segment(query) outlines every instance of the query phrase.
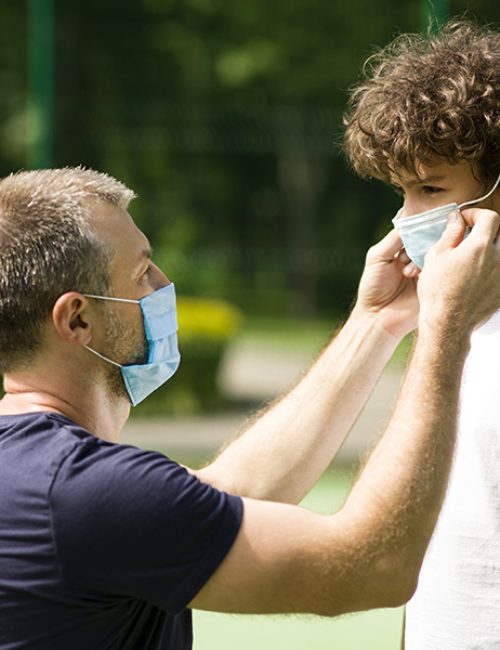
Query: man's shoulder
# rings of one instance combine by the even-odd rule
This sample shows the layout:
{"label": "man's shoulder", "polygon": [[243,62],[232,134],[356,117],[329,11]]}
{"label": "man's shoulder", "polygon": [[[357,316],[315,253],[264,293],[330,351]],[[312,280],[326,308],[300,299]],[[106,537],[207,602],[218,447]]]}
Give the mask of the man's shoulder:
{"label": "man's shoulder", "polygon": [[53,412],[40,412],[0,415],[0,444],[7,447],[19,445],[26,445],[40,447],[46,439],[50,439],[54,448],[59,444],[70,443],[79,440],[93,438],[92,434],[63,415]]}
{"label": "man's shoulder", "polygon": [[66,578],[81,587],[137,596],[155,604],[166,611],[177,613],[188,603],[227,553],[238,531],[242,516],[241,499],[223,493],[204,483],[177,463],[160,453],[131,446],[85,439],[79,442],[61,464],[53,482],[49,498],[53,534],[61,569]]}
{"label": "man's shoulder", "polygon": [[214,490],[203,484],[182,466],[158,451],[142,449],[133,445],[111,442],[100,439],[70,423],[66,425],[62,423],[63,428],[58,434],[62,439],[59,443],[59,455],[54,460],[55,469],[49,495],[50,506],[53,512],[61,512],[67,515],[76,512],[84,513],[88,521],[106,519],[113,520],[117,516],[135,517],[149,516],[179,504],[186,495],[198,494]]}
{"label": "man's shoulder", "polygon": [[0,416],[0,462],[5,471],[4,475],[11,473],[19,474],[19,480],[41,481],[50,492],[64,493],[67,498],[83,498],[91,493],[97,501],[112,488],[124,493],[135,488],[143,490],[154,489],[155,485],[168,479],[168,485],[174,487],[177,481],[186,481],[190,476],[186,470],[162,454],[154,451],[146,451],[133,446],[109,442],[98,438],[66,417],[51,411],[25,414]]}
{"label": "man's shoulder", "polygon": [[13,485],[18,481],[22,483],[29,481],[33,487],[37,482],[47,488],[50,481],[62,461],[80,444],[92,438],[91,434],[64,417],[54,413],[42,412],[5,415],[0,415],[0,462],[2,478],[9,484]]}

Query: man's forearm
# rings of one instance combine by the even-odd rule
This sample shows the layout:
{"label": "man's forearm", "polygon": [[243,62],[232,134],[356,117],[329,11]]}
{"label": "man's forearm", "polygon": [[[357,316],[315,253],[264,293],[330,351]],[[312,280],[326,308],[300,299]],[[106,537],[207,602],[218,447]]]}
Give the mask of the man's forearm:
{"label": "man's forearm", "polygon": [[262,415],[245,433],[226,448],[212,464],[197,473],[199,477],[221,489],[244,496],[293,503],[298,503],[313,486],[335,455],[364,405],[381,373],[391,356],[399,340],[385,331],[374,316],[361,314],[355,311],[342,329],[305,376],[294,389]]}
{"label": "man's forearm", "polygon": [[443,496],[454,445],[460,379],[467,347],[468,334],[464,334],[465,342],[449,341],[445,336],[427,340],[425,334],[418,342],[396,411],[386,433],[380,441],[342,509],[336,514],[325,516],[287,505],[246,499],[242,529],[228,559],[194,601],[193,606],[220,611],[256,613],[309,612],[324,615],[336,615],[358,610],[401,605],[410,598],[415,588],[425,548],[429,540]]}
{"label": "man's forearm", "polygon": [[[401,580],[415,580],[439,513],[444,495],[452,457],[456,433],[461,375],[469,345],[469,336],[449,335],[443,333],[440,337],[421,331],[394,414],[384,436],[372,454],[347,500],[342,515],[363,542],[363,548],[358,548],[358,561],[361,556],[367,567],[379,567],[383,573],[385,563],[394,564],[395,575],[399,575]],[[373,584],[380,588],[380,578],[375,576]]]}

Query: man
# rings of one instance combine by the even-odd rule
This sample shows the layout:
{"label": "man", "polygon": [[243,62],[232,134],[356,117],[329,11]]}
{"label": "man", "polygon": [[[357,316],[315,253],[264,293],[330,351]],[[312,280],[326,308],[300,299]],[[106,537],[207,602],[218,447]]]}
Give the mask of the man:
{"label": "man", "polygon": [[[429,235],[441,218],[439,205],[469,203],[487,195],[478,205],[498,211],[500,207],[500,190],[496,189],[500,166],[500,33],[464,21],[452,21],[435,36],[402,35],[370,60],[366,77],[353,91],[351,108],[346,118],[346,151],[354,167],[361,175],[378,178],[397,186],[404,196],[403,210],[394,222],[408,235],[406,253],[418,263],[408,263],[403,272],[406,277],[417,278]],[[449,487],[437,527],[423,565],[418,588],[406,611],[406,650],[500,648],[500,547],[498,536],[500,521],[500,484],[498,478],[500,459],[500,415],[498,395],[500,376],[500,312],[474,333],[464,375],[458,440]],[[419,214],[432,209],[433,213]]]}
{"label": "man", "polygon": [[[432,252],[418,283],[420,310],[417,317],[416,282],[403,274],[408,263],[397,256],[402,244],[394,230],[369,252],[356,306],[341,332],[328,346],[303,380],[209,465],[198,471],[186,470],[160,454],[118,444],[118,436],[134,404],[174,373],[178,360],[173,286],[151,259],[150,245],[126,211],[133,193],[111,177],[81,168],[18,173],[0,181],[0,369],[4,375],[5,396],[0,403],[0,648],[77,649],[100,648],[191,648],[190,608],[251,613],[300,612],[334,615],[368,608],[399,605],[413,594],[420,565],[440,508],[454,445],[460,380],[473,328],[500,307],[500,217],[494,211],[473,209],[465,214],[472,233],[464,240],[464,222],[457,214]],[[419,334],[402,393],[390,424],[340,512],[328,517],[295,506],[319,477],[338,448],[401,337],[414,328],[418,318]]]}

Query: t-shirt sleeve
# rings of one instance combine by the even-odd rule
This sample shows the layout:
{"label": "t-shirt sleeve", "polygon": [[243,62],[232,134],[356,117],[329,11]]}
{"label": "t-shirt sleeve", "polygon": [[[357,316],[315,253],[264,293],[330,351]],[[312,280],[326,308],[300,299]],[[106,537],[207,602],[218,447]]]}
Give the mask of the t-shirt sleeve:
{"label": "t-shirt sleeve", "polygon": [[97,595],[135,597],[152,603],[167,612],[178,613],[189,603],[226,556],[238,533],[243,513],[242,499],[217,490],[194,477],[179,465],[160,454],[122,445],[113,445],[97,441],[80,443],[61,465],[52,484],[50,502],[55,548],[63,577],[73,585]]}

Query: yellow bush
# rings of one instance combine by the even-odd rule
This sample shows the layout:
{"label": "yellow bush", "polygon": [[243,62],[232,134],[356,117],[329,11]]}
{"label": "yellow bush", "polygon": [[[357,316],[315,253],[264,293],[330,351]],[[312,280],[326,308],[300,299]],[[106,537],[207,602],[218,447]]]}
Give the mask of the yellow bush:
{"label": "yellow bush", "polygon": [[207,339],[217,342],[222,342],[230,338],[240,328],[243,318],[241,311],[237,308],[224,301],[220,300],[192,297],[178,297],[177,306],[180,341],[188,341],[192,339]]}

